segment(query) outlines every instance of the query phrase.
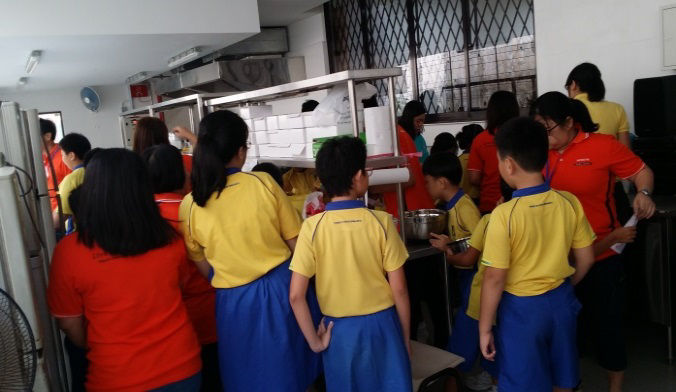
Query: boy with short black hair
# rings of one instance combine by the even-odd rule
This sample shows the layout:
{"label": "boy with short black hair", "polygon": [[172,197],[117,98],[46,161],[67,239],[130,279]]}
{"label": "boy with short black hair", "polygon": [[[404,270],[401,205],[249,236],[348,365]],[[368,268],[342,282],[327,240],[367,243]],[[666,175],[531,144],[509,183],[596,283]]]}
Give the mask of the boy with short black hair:
{"label": "boy with short black hair", "polygon": [[[67,217],[73,216],[73,212],[70,206],[69,197],[72,191],[81,185],[84,179],[84,160],[86,155],[91,149],[91,145],[88,139],[84,136],[78,133],[71,133],[64,136],[59,143],[62,161],[72,172],[66,175],[59,185],[59,195],[61,200],[62,214]],[[53,216],[55,227],[59,224],[58,209],[54,211]],[[66,232],[68,233],[73,230],[72,224],[67,225]]]}
{"label": "boy with short black hair", "polygon": [[[465,358],[471,358],[479,339],[472,339],[471,336],[476,336],[477,322],[466,315],[472,283],[476,270],[476,260],[462,260],[452,257],[453,253],[447,245],[450,242],[471,236],[481,218],[480,212],[472,200],[463,191],[459,186],[462,179],[462,167],[459,160],[455,154],[448,152],[442,152],[431,155],[423,165],[423,173],[425,177],[426,187],[432,198],[441,200],[445,203],[444,207],[448,212],[448,226],[449,236],[438,233],[433,233],[430,242],[436,248],[447,254],[447,259],[456,269],[460,291],[461,302],[460,307],[454,321],[452,332],[448,344],[448,350]],[[474,362],[466,361],[458,367],[461,372],[469,373],[474,366]]]}
{"label": "boy with short black hair", "polygon": [[[528,118],[516,118],[505,123],[496,134],[500,174],[509,186],[516,189],[511,200],[498,206],[491,215],[486,234],[486,245],[481,262],[486,266],[481,292],[479,327],[481,349],[484,357],[490,360],[497,358],[500,365],[499,388],[500,392],[570,390],[578,384],[580,378],[576,342],[577,315],[580,307],[571,284],[578,283],[594,263],[593,244],[595,236],[576,197],[568,193],[550,189],[542,175],[548,154],[548,136],[543,126]],[[492,328],[497,313],[497,335],[494,344]],[[569,264],[568,255],[572,249],[575,261],[574,267]]]}
{"label": "boy with short black hair", "polygon": [[[325,142],[317,155],[316,164],[318,176],[331,199],[325,211],[309,218],[303,223],[290,267],[293,272],[290,291],[290,302],[299,325],[313,351],[322,352],[327,391],[343,392],[356,390],[410,392],[412,381],[408,354],[410,311],[404,266],[408,253],[395,227],[391,216],[385,212],[368,210],[360,199],[368,189],[368,175],[365,168],[366,148],[360,138],[342,137]],[[316,290],[321,311],[330,320],[327,328],[322,321],[316,331],[311,318],[306,299],[309,278],[316,277]]]}

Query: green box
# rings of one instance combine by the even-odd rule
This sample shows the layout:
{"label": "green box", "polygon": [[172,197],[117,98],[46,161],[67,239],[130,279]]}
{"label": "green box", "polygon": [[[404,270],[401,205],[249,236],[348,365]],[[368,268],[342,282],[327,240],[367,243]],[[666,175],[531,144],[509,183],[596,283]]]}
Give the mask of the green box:
{"label": "green box", "polygon": [[[349,136],[347,135],[341,135],[339,136],[317,138],[313,139],[313,156],[315,159],[319,150],[326,141],[339,137]],[[361,132],[360,134],[359,132],[359,137],[366,145],[366,136],[365,132]]]}

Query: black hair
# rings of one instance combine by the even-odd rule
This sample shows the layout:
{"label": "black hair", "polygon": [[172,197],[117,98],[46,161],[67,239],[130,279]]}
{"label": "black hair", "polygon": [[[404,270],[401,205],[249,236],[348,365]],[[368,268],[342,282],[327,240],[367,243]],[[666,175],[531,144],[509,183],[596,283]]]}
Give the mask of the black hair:
{"label": "black hair", "polygon": [[86,167],[90,161],[96,154],[105,149],[99,148],[98,147],[90,150],[86,153],[83,159],[83,163],[84,167]]}
{"label": "black hair", "polygon": [[512,188],[503,180],[505,179],[500,178],[500,188],[501,194],[503,198],[503,202],[508,202],[512,197],[512,193],[516,190]]}
{"label": "black hair", "polygon": [[146,117],[139,119],[136,123],[132,139],[133,151],[140,154],[146,149],[154,145],[161,144],[169,144],[169,131],[165,123],[161,119],[154,117]]}
{"label": "black hair", "polygon": [[539,115],[544,118],[550,119],[556,123],[561,125],[570,116],[575,123],[579,124],[584,132],[594,132],[598,129],[598,125],[593,122],[585,104],[578,100],[570,98],[559,92],[553,91],[544,94],[537,98],[531,105],[530,113],[532,116]]}
{"label": "black hair", "polygon": [[324,143],[317,154],[316,161],[316,169],[317,175],[326,191],[330,197],[343,196],[348,194],[352,187],[352,181],[354,176],[360,171],[365,170],[366,158],[367,154],[366,147],[361,139],[353,137],[346,136],[330,139]]}
{"label": "black hair", "polygon": [[590,101],[595,102],[602,101],[605,96],[605,86],[601,77],[601,73],[597,66],[591,63],[585,62],[574,67],[567,78],[565,86],[567,88],[574,82],[576,83],[580,91],[587,93]]}
{"label": "black hair", "polygon": [[246,124],[242,118],[233,112],[225,110],[220,110],[207,115],[200,121],[198,136],[198,142],[193,155],[193,163],[191,177],[193,199],[199,207],[204,207],[211,196],[215,192],[220,195],[227,183],[226,165],[234,158],[242,147],[247,148],[248,129]]}
{"label": "black hair", "polygon": [[60,148],[67,154],[74,153],[78,159],[83,160],[86,155],[91,149],[91,145],[88,139],[84,135],[77,133],[69,133],[62,138],[59,143]]}
{"label": "black hair", "polygon": [[439,153],[433,154],[428,157],[423,164],[422,171],[424,175],[428,175],[435,178],[439,178],[442,177],[447,179],[452,184],[458,186],[462,180],[462,166],[457,156],[450,152],[441,152]]}
{"label": "black hair", "polygon": [[183,160],[180,152],[176,147],[166,144],[161,144],[150,147],[143,152],[142,156],[147,165],[153,194],[171,192],[182,189],[185,184],[185,170],[183,164]]}
{"label": "black hair", "polygon": [[407,103],[404,107],[402,114],[399,119],[398,123],[409,135],[414,140],[417,136],[417,132],[415,129],[414,121],[414,117],[427,113],[427,109],[421,101],[412,100]]}
{"label": "black hair", "polygon": [[312,112],[319,104],[319,102],[315,100],[305,100],[307,101],[303,102],[301,110],[303,112]]}
{"label": "black hair", "polygon": [[100,151],[92,158],[87,167],[77,203],[78,240],[90,248],[97,245],[106,252],[113,255],[126,256],[138,255],[168,245],[178,234],[160,214],[152,193],[146,167],[141,157],[133,152],[122,148],[112,148]]}
{"label": "black hair", "polygon": [[469,124],[462,127],[461,131],[457,134],[456,138],[459,148],[465,152],[469,152],[473,141],[476,136],[483,131],[483,127],[478,124]]}
{"label": "black hair", "polygon": [[379,106],[377,94],[374,94],[369,98],[362,100],[362,102],[364,109],[368,108],[377,107]]}
{"label": "black hair", "polygon": [[549,145],[547,132],[544,126],[538,122],[528,117],[518,117],[505,123],[496,134],[495,141],[498,152],[501,158],[511,157],[522,169],[528,172],[541,172],[547,162]]}
{"label": "black hair", "polygon": [[283,177],[282,172],[279,167],[272,163],[267,162],[263,162],[256,165],[252,168],[252,171],[264,172],[269,174],[282,188],[283,186]]}
{"label": "black hair", "polygon": [[515,94],[509,91],[496,91],[491,96],[488,103],[486,111],[486,128],[492,135],[498,129],[507,121],[520,115],[519,106]]}
{"label": "black hair", "polygon": [[456,139],[452,134],[447,132],[444,132],[439,134],[435,137],[434,142],[430,150],[430,153],[433,154],[441,152],[451,152],[457,155],[458,145]]}
{"label": "black hair", "polygon": [[55,139],[57,131],[55,124],[50,120],[49,120],[41,118],[39,120],[40,126],[40,130],[42,135],[49,134],[47,133],[51,134],[51,138],[49,138],[53,141]]}
{"label": "black hair", "polygon": [[81,189],[81,185],[72,190],[68,198],[68,202],[74,218],[77,223],[77,218],[79,211],[79,206]]}

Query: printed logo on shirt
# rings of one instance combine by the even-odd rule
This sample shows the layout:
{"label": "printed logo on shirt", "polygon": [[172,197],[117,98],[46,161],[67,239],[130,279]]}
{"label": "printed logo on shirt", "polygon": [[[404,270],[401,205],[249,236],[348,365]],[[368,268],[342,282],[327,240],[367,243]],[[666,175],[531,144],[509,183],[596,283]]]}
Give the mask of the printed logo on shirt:
{"label": "printed logo on shirt", "polygon": [[342,221],[332,222],[335,224],[353,223],[360,223],[363,221],[361,220],[346,220]]}
{"label": "printed logo on shirt", "polygon": [[591,159],[589,158],[579,158],[581,159],[577,159],[575,163],[575,166],[587,166],[592,165]]}

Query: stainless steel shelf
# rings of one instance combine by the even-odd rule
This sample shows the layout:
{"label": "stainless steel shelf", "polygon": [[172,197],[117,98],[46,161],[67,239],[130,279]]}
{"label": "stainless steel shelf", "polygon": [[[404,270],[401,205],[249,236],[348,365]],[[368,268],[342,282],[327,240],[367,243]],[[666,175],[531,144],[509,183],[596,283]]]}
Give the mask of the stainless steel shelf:
{"label": "stainless steel shelf", "polygon": [[259,102],[284,98],[297,95],[308,92],[326,89],[338,84],[345,83],[350,80],[357,82],[362,82],[392,77],[402,76],[402,71],[400,68],[388,68],[384,69],[354,70],[349,70],[328,75],[304,80],[271,87],[263,89],[212,99],[205,102],[206,106],[234,106],[239,104]]}
{"label": "stainless steel shelf", "polygon": [[179,107],[188,106],[197,103],[199,99],[206,100],[218,97],[223,97],[224,93],[202,93],[200,94],[195,94],[162,102],[155,104],[121,113],[120,116],[127,116],[143,114],[149,114],[151,109],[156,112],[160,111],[164,111]]}
{"label": "stainless steel shelf", "polygon": [[[315,168],[315,160],[308,158],[285,158],[263,157],[259,157],[257,161],[272,163],[278,166],[283,167],[311,168]],[[367,158],[366,165],[367,168],[376,169],[391,167],[399,165],[404,165],[406,162],[406,157],[401,156],[397,157],[389,157]]]}
{"label": "stainless steel shelf", "polygon": [[430,245],[423,242],[417,243],[410,243],[406,245],[409,255],[409,260],[414,260],[434,255],[443,256],[443,253]]}

